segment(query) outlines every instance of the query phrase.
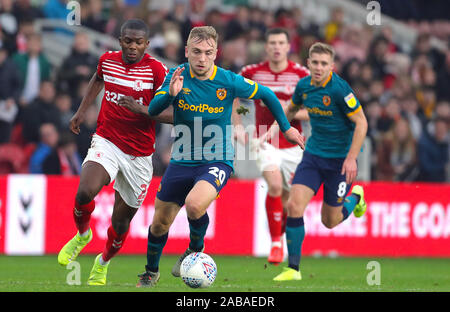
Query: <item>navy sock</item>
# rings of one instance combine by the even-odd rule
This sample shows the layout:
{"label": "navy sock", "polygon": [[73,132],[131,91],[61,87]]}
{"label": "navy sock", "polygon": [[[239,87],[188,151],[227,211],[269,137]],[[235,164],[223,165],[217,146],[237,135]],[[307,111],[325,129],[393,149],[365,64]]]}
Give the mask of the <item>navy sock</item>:
{"label": "navy sock", "polygon": [[168,233],[158,237],[153,235],[150,230],[151,227],[149,227],[148,236],[147,256],[147,260],[146,271],[157,272],[159,271],[159,264],[161,255],[168,238]]}
{"label": "navy sock", "polygon": [[300,266],[302,244],[305,236],[304,222],[303,217],[297,218],[287,217],[286,224],[286,235],[288,254],[288,266],[298,271]]}
{"label": "navy sock", "polygon": [[206,212],[203,216],[198,219],[192,219],[188,218],[189,225],[190,231],[190,241],[189,248],[194,251],[198,252],[202,250],[204,246],[204,239],[209,223],[209,217],[207,213]]}

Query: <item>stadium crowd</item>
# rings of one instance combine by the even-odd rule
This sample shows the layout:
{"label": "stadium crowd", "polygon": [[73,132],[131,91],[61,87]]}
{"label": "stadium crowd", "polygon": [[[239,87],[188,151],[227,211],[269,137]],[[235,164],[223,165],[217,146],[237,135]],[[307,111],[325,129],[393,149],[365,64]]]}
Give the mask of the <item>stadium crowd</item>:
{"label": "stadium crowd", "polygon": [[[331,43],[336,52],[335,71],[350,84],[364,108],[369,124],[368,136],[371,140],[373,152],[371,156],[371,180],[449,182],[450,76],[450,22],[440,20],[418,21],[404,21],[420,33],[410,51],[404,51],[393,39],[392,29],[388,26],[374,27],[345,22],[345,12],[339,8],[334,8],[327,23],[317,25],[302,17],[302,8],[269,11],[257,7],[237,6],[233,13],[223,12],[218,8],[206,9],[206,0],[175,0],[171,10],[147,9],[148,1],[122,0],[112,1],[108,8],[101,0],[81,0],[81,25],[118,38],[120,24],[130,18],[143,18],[149,25],[152,31],[150,42],[151,54],[160,59],[170,68],[184,61],[184,43],[192,26],[213,25],[220,35],[217,65],[238,73],[245,64],[260,62],[264,59],[264,32],[271,27],[284,27],[290,31],[291,48],[290,59],[305,65],[309,47],[316,41]],[[0,173],[35,173],[77,175],[90,143],[91,134],[95,131],[98,107],[91,107],[78,137],[68,131],[69,120],[80,104],[90,78],[96,69],[97,57],[89,53],[89,37],[81,32],[75,35],[72,50],[59,68],[54,68],[42,50],[42,35],[34,31],[33,23],[38,18],[67,18],[66,0],[50,0],[40,5],[32,5],[30,0],[0,0]],[[162,175],[169,159],[170,142],[160,142],[154,159],[155,175]],[[440,39],[446,47],[440,50],[431,44],[432,38]]]}

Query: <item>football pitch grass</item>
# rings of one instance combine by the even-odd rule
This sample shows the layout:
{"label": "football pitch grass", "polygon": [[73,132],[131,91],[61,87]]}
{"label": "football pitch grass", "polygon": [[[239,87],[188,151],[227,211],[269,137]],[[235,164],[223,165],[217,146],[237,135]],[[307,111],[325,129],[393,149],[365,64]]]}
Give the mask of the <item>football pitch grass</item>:
{"label": "football pitch grass", "polygon": [[[218,274],[213,285],[206,289],[190,289],[178,278],[172,277],[170,270],[178,257],[171,255],[163,255],[160,266],[161,278],[156,287],[141,289],[135,287],[138,279],[136,275],[143,272],[146,260],[145,255],[119,255],[112,260],[108,270],[108,281],[106,286],[88,286],[86,283],[95,255],[82,255],[78,259],[81,285],[72,285],[68,283],[76,281],[74,273],[75,267],[70,270],[57,264],[57,255],[39,256],[0,256],[0,292],[135,292],[238,292],[242,293],[253,292],[397,292],[450,292],[450,259],[408,258],[323,258],[303,257],[301,266],[303,279],[301,281],[275,282],[271,279],[280,272],[284,264],[278,266],[268,265],[265,258],[212,255],[218,267]],[[379,273],[379,285],[368,285],[377,282],[375,273]],[[370,261],[375,261],[380,265],[368,266]]]}

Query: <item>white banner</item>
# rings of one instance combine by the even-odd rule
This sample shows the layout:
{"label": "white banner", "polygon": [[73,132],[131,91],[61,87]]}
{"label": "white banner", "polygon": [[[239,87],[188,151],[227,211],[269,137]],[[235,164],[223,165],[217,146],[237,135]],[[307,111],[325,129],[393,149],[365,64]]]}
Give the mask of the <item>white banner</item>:
{"label": "white banner", "polygon": [[34,254],[39,255],[44,253],[45,249],[45,223],[46,201],[46,177],[43,175],[8,175],[6,229],[5,253],[11,255],[23,255]]}

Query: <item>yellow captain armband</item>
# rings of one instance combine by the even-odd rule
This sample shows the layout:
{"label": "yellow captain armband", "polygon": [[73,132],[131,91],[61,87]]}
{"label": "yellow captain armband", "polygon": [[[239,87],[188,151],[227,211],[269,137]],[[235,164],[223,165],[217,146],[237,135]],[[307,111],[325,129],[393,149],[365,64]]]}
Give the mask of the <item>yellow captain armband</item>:
{"label": "yellow captain armband", "polygon": [[258,84],[256,83],[254,83],[255,87],[253,92],[249,97],[249,99],[252,99],[257,92],[258,90]]}

